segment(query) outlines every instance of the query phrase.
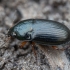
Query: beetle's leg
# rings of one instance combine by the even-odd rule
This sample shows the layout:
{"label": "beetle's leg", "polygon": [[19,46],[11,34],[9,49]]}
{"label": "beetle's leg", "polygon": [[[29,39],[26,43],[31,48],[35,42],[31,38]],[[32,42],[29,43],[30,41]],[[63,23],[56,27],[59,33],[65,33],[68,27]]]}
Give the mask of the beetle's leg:
{"label": "beetle's leg", "polygon": [[52,46],[53,49],[58,50],[62,50],[62,51],[66,49],[64,48],[60,48],[62,49],[58,48],[56,47],[58,46]]}
{"label": "beetle's leg", "polygon": [[53,49],[57,50],[59,49],[55,46],[52,46]]}
{"label": "beetle's leg", "polygon": [[27,41],[22,42],[19,46],[21,48],[22,48],[26,45]]}
{"label": "beetle's leg", "polygon": [[31,47],[32,45],[32,50],[36,58],[37,58],[36,53],[35,47],[35,43],[31,41],[30,40]]}
{"label": "beetle's leg", "polygon": [[66,47],[58,50],[65,50],[70,48],[70,46],[68,46]]}
{"label": "beetle's leg", "polygon": [[32,42],[32,49],[34,53],[35,57],[36,55],[35,44],[36,43]]}
{"label": "beetle's leg", "polygon": [[64,49],[70,49],[70,46],[68,46]]}

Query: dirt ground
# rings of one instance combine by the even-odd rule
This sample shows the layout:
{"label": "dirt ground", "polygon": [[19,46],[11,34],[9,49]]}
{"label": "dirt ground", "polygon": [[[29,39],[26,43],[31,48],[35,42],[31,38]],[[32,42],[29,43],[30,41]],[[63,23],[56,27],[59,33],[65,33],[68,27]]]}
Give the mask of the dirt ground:
{"label": "dirt ground", "polygon": [[[45,52],[41,50],[43,48],[35,47],[37,55],[37,60],[35,57],[33,51],[32,53],[32,48],[31,46],[25,47],[22,49],[21,49],[18,47],[21,41],[20,41],[16,39],[15,39],[11,41],[10,40],[6,41],[7,37],[6,35],[7,35],[8,30],[18,22],[21,20],[30,19],[43,19],[54,20],[60,22],[64,24],[70,28],[70,0],[0,0],[0,70],[70,70],[70,48],[69,48],[62,52],[60,51],[51,52],[53,51],[51,50],[50,49],[51,53],[48,50],[47,54],[45,54]],[[67,66],[66,65],[63,67],[62,66],[63,62],[62,64],[58,63],[59,62],[57,57],[61,57],[64,62],[68,64]],[[70,43],[66,44],[64,44],[65,47],[70,45]],[[53,53],[56,53],[57,52],[57,54],[56,55],[51,54]],[[66,68],[64,68],[65,66],[66,66]],[[68,65],[69,68],[67,68]],[[54,61],[53,63],[51,62]],[[52,55],[52,57],[50,56]],[[54,55],[55,57],[53,57]],[[54,68],[53,66],[54,64]]]}

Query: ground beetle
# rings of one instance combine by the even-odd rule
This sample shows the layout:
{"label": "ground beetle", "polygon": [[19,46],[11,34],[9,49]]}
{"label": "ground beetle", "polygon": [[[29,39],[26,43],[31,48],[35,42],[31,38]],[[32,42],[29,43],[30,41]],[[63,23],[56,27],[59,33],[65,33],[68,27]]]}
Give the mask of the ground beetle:
{"label": "ground beetle", "polygon": [[[65,25],[55,21],[42,19],[29,19],[21,21],[10,29],[8,33],[8,36],[16,38],[19,40],[21,40],[25,42],[26,41],[30,42],[34,42],[38,44],[45,45],[59,45],[63,44],[67,42],[69,42],[70,38],[70,31]],[[22,43],[23,45],[26,43]]]}

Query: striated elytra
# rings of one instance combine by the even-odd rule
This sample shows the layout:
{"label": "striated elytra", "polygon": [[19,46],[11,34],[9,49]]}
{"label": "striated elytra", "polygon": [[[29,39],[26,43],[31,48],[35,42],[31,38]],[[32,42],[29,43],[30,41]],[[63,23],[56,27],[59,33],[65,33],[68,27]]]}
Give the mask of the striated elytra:
{"label": "striated elytra", "polygon": [[29,20],[25,20],[21,21],[11,28],[8,33],[9,36],[17,38],[18,40],[27,41],[32,41],[36,43],[43,44],[48,45],[46,44],[51,45],[58,45],[63,44],[69,41],[70,41],[70,31],[65,25],[55,21],[42,19],[27,19]]}

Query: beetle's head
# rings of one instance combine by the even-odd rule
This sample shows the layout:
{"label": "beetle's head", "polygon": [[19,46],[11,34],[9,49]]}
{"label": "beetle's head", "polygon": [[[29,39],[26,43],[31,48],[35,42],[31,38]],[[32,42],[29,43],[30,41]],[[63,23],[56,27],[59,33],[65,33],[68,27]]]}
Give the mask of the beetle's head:
{"label": "beetle's head", "polygon": [[16,36],[16,34],[13,28],[11,28],[8,32],[8,37],[15,38]]}
{"label": "beetle's head", "polygon": [[30,36],[29,32],[24,32],[26,31],[22,32],[22,30],[16,30],[13,28],[11,28],[8,32],[8,37],[15,38],[19,40],[30,40],[31,38],[31,34]]}

